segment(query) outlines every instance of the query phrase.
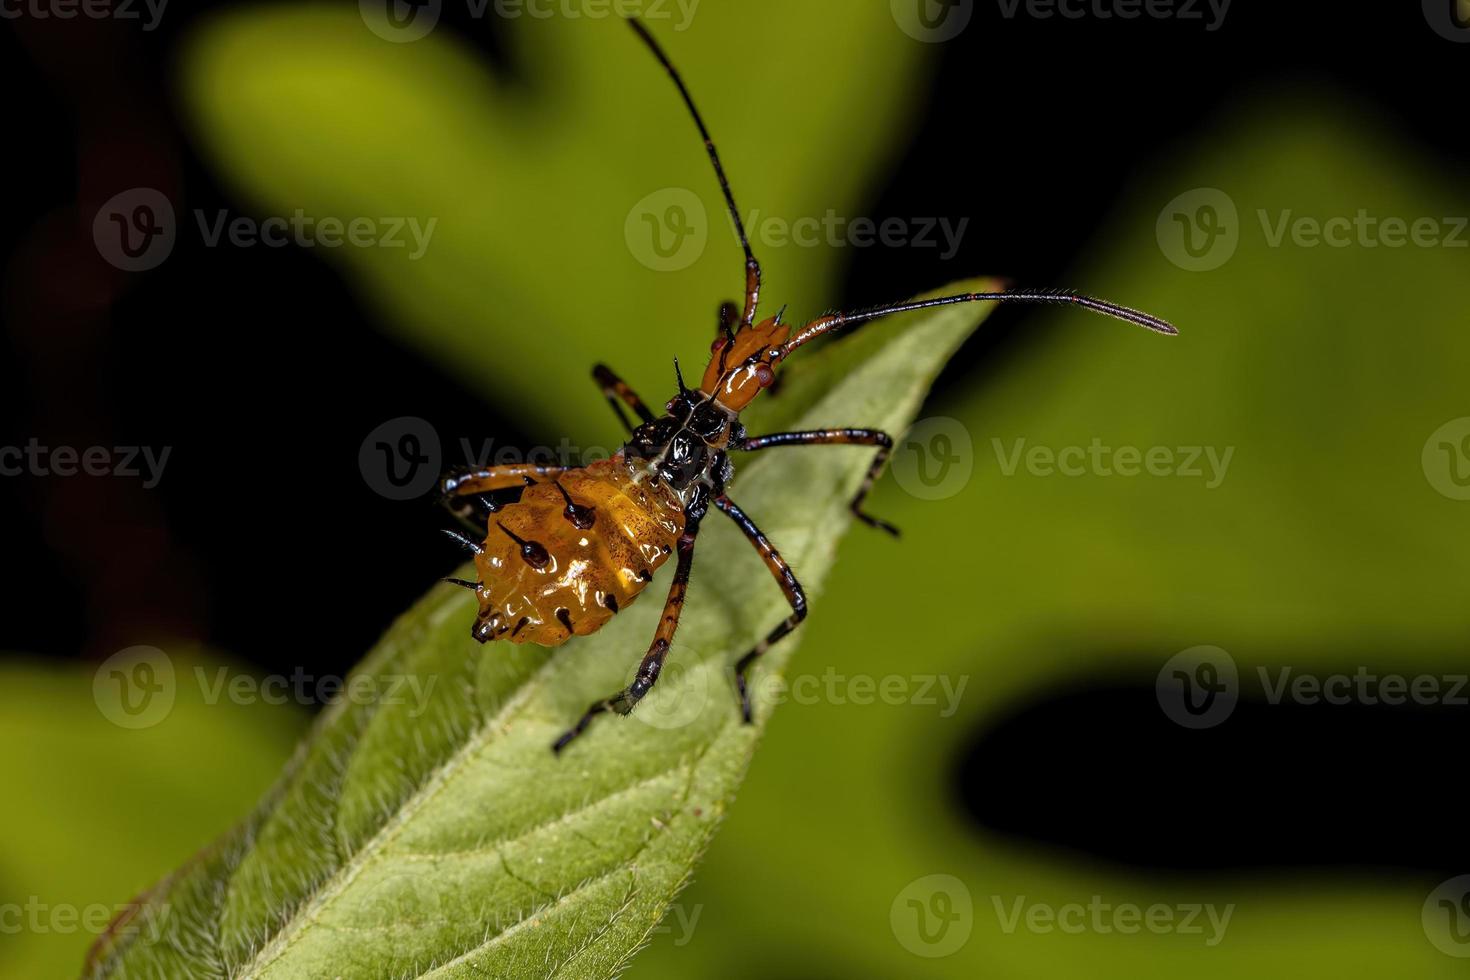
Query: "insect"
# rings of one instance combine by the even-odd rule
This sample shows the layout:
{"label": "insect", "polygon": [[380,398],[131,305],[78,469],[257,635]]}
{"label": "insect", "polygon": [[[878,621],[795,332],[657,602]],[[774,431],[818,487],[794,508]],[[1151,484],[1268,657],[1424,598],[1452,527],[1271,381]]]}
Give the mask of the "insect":
{"label": "insect", "polygon": [[[1072,292],[1012,290],[962,294],[824,315],[796,328],[782,322],[782,313],[756,322],[763,278],[713,141],[681,77],[658,43],[637,19],[627,21],[671,77],[703,140],[744,256],[744,303],[721,303],[711,358],[697,387],[688,388],[675,360],[677,391],[658,416],[609,367],[596,365],[592,376],[629,433],[629,439],[613,457],[582,467],[516,464],[458,471],[443,478],[440,489],[449,508],[476,530],[476,539],[446,531],[473,553],[477,581],[449,580],[474,591],[480,606],[471,633],[480,642],[496,640],[552,646],[596,631],[641,594],[659,567],[672,558],[676,567],[655,635],[629,686],[594,703],[551,747],[559,753],[601,713],[627,714],[656,685],[673,640],[686,596],[700,526],[711,508],[731,519],[745,535],[786,597],[791,612],[733,666],[742,715],[750,723],[753,711],[746,681],[751,665],[807,617],[807,601],[797,577],[771,541],[727,493],[734,471],[731,455],[791,446],[861,445],[875,447],[872,463],[849,508],[857,520],[897,536],[897,528],[865,512],[864,501],[894,446],[890,434],[865,427],[749,435],[739,419],[743,409],[775,381],[777,367],[795,351],[816,339],[888,314],[976,301],[1072,304],[1172,336],[1177,330],[1152,315]],[[496,491],[521,491],[513,503],[496,498]]]}

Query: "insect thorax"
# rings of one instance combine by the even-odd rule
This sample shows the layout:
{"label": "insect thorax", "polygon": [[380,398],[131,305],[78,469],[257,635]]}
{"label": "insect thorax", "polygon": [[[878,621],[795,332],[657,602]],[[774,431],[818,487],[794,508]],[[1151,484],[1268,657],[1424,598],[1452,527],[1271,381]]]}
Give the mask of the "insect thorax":
{"label": "insect thorax", "polygon": [[666,414],[636,428],[623,450],[629,466],[644,479],[666,485],[687,502],[692,491],[703,486],[711,496],[721,494],[734,473],[726,451],[731,442],[743,438],[744,430],[735,413],[721,406],[703,392],[687,390],[675,396],[666,405]]}

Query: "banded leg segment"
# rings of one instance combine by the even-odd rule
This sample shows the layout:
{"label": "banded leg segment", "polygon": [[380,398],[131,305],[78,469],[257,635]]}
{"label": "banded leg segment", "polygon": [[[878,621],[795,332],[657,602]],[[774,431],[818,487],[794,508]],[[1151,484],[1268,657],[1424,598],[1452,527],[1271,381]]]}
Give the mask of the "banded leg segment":
{"label": "banded leg segment", "polygon": [[575,725],[556,740],[551,747],[558,754],[585,730],[595,717],[604,713],[628,714],[657,682],[675,634],[685,599],[692,565],[694,546],[699,524],[695,519],[686,528],[678,543],[676,568],[661,618],[650,647],[640,664],[634,679],[628,687],[591,705]]}
{"label": "banded leg segment", "polygon": [[631,433],[635,426],[627,417],[621,405],[625,405],[635,413],[643,423],[654,421],[654,416],[634,390],[608,367],[603,364],[596,364],[593,370],[593,378],[614,412],[627,430]]}
{"label": "banded leg segment", "polygon": [[876,445],[878,449],[860,487],[850,503],[850,509],[854,516],[864,523],[898,537],[899,529],[892,524],[870,515],[863,510],[863,503],[883,469],[892,450],[893,440],[889,434],[880,430],[856,428],[832,429],[777,433],[746,439],[732,447],[743,451],[754,451],[777,446],[844,445]]}
{"label": "banded leg segment", "polygon": [[523,487],[530,480],[537,477],[554,477],[572,468],[563,466],[550,466],[526,463],[467,469],[446,474],[440,481],[441,504],[465,526],[483,537],[489,516],[499,510],[500,505],[490,497],[484,495],[494,491]]}
{"label": "banded leg segment", "polygon": [[806,617],[808,609],[804,590],[786,562],[757,525],[729,498],[724,495],[714,498],[714,505],[733,520],[741,529],[758,552],[781,588],[793,612],[735,664],[735,673],[743,719],[747,723],[752,722],[752,707],[746,681],[746,673],[753,662],[761,656],[773,645],[796,628]]}
{"label": "banded leg segment", "polygon": [[440,482],[440,493],[446,497],[456,497],[526,486],[528,478],[554,477],[574,468],[569,466],[526,463],[518,463],[491,467],[472,468],[447,474]]}

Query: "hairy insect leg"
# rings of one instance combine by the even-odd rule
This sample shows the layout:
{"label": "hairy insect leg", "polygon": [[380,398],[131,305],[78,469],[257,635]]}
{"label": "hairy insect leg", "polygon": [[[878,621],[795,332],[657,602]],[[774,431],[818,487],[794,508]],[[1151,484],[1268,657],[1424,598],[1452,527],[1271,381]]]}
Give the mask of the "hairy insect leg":
{"label": "hairy insect leg", "polygon": [[554,477],[574,468],[568,466],[527,463],[518,463],[489,467],[470,468],[449,473],[441,479],[439,487],[441,495],[446,498],[460,497],[525,486],[528,478]]}
{"label": "hairy insect leg", "polygon": [[593,378],[619,420],[629,432],[633,431],[634,425],[627,417],[621,405],[627,405],[643,423],[654,421],[654,416],[634,390],[608,367],[602,364],[596,364],[593,370]]}
{"label": "hairy insect leg", "polygon": [[746,675],[749,667],[773,645],[796,628],[807,616],[807,602],[803,588],[788,565],[758,526],[730,499],[722,495],[714,499],[714,505],[733,520],[741,529],[759,553],[779,585],[793,612],[735,664],[735,674],[743,718],[746,723],[752,722],[752,706],[747,686]]}
{"label": "hairy insect leg", "polygon": [[870,445],[879,447],[859,489],[849,504],[853,515],[867,525],[898,536],[900,532],[894,525],[866,513],[863,509],[864,502],[885,465],[893,446],[893,439],[888,433],[875,429],[844,428],[821,430],[777,433],[745,439],[733,447],[747,452],[778,446],[843,445]]}
{"label": "hairy insect leg", "polygon": [[500,509],[500,504],[489,495],[495,491],[523,487],[527,479],[533,476],[553,477],[567,471],[569,467],[528,464],[510,464],[503,466],[467,469],[446,474],[440,481],[440,504],[467,529],[483,538],[490,516]]}
{"label": "hairy insect leg", "polygon": [[628,687],[592,704],[573,727],[560,736],[551,746],[557,754],[584,732],[593,719],[603,713],[628,714],[657,682],[675,634],[686,595],[692,564],[695,539],[698,532],[698,523],[695,519],[685,530],[678,543],[676,568],[658,628],[648,651],[641,662],[634,679]]}

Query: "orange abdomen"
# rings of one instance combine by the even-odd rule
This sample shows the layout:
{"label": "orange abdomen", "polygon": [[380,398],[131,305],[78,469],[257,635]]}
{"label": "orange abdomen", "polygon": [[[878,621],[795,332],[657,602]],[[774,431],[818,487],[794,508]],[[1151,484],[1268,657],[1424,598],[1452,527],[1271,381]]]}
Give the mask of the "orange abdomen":
{"label": "orange abdomen", "polygon": [[557,481],[576,506],[590,509],[591,526],[581,527],[567,515],[567,500],[551,481],[526,487],[520,500],[490,515],[483,552],[474,558],[481,584],[480,607],[473,634],[482,641],[500,638],[555,647],[575,635],[592,634],[640,593],[673,550],[684,527],[683,503],[669,489],[636,482],[622,455],[559,475]]}

